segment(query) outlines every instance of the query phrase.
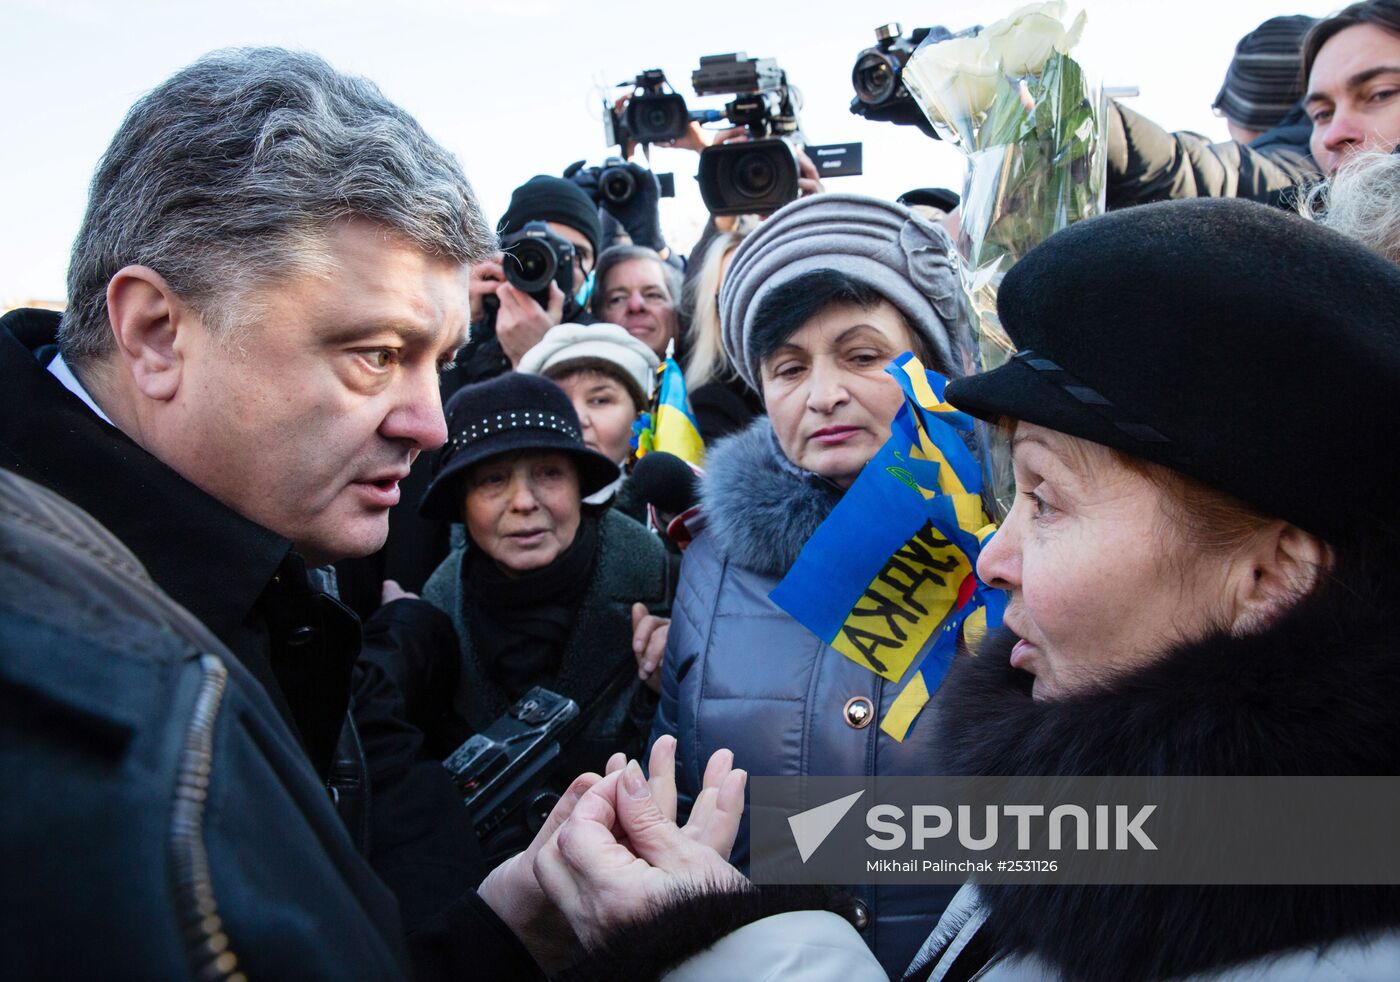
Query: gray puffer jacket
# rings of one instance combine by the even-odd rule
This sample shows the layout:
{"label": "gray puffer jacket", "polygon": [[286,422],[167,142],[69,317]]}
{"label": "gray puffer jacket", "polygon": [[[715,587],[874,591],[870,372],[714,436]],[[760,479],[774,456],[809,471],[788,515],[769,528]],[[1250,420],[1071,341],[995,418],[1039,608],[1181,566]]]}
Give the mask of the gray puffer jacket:
{"label": "gray puffer jacket", "polygon": [[[736,765],[754,775],[910,775],[927,771],[933,728],[928,709],[918,718],[901,744],[880,731],[878,724],[900,689],[826,645],[774,604],[768,597],[842,493],[828,482],[791,464],[781,452],[766,416],[710,449],[702,492],[703,530],[684,555],[663,670],[661,701],[652,727],[652,741],[667,733],[678,738],[677,790],[688,798],[699,791],[705,762],[716,749],[730,748]],[[954,887],[853,888],[869,915],[862,935],[890,974],[897,976],[909,963],[935,919],[953,895]],[[731,858],[742,870],[748,867],[749,849],[747,816]],[[864,706],[864,717],[847,707]]]}

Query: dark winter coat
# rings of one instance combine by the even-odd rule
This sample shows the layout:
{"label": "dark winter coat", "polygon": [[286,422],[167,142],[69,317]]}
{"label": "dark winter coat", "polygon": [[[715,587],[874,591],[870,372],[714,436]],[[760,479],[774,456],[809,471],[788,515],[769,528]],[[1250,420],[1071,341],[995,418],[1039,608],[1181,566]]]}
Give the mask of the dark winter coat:
{"label": "dark winter coat", "polygon": [[[901,744],[875,726],[900,689],[826,645],[778,607],[767,597],[841,496],[838,488],[790,463],[782,453],[767,417],[711,448],[701,493],[705,527],[684,555],[663,670],[662,692],[651,739],[670,733],[678,738],[677,785],[682,796],[698,794],[706,760],[717,749],[730,748],[736,765],[755,775],[805,775],[916,774],[925,771],[934,740],[931,713],[923,712]],[[854,891],[869,913],[864,937],[890,972],[902,971],[928,931],[930,912],[940,911],[955,891],[947,887],[864,888]],[[847,701],[861,696],[875,709],[862,729],[847,722]],[[744,821],[732,857],[737,866],[748,868],[748,820]]]}
{"label": "dark winter coat", "polygon": [[[424,926],[440,912],[449,912],[480,870],[480,857],[465,810],[441,769],[417,760],[421,736],[395,717],[393,687],[371,666],[356,667],[361,637],[359,619],[332,598],[313,587],[304,564],[290,542],[243,517],[193,485],[100,418],[47,371],[59,318],[53,312],[20,310],[0,320],[0,465],[42,484],[92,514],[129,549],[157,585],[202,622],[253,678],[306,758],[308,772],[360,806],[347,810],[353,841],[400,896],[407,927]],[[437,959],[449,972],[470,941],[457,948],[451,931],[437,939]],[[347,721],[353,696],[359,733]],[[255,800],[260,791],[252,784],[246,790]]]}
{"label": "dark winter coat", "polygon": [[[1192,776],[1197,775],[1357,776],[1400,775],[1395,706],[1400,703],[1399,621],[1390,605],[1340,589],[1311,596],[1262,632],[1242,637],[1219,635],[1174,648],[1166,657],[1097,691],[1051,703],[1030,700],[1030,676],[1009,666],[1012,636],[1000,635],[977,657],[959,662],[938,694],[946,772],[971,774]],[[1015,886],[980,891],[975,923],[958,938],[996,962],[987,979],[1016,978],[1035,968],[1053,978],[1104,980],[1222,974],[1240,963],[1293,953],[1308,969],[1295,977],[1367,979],[1400,977],[1400,886]],[[948,922],[923,956],[932,965],[959,926]],[[1332,944],[1344,949],[1349,974],[1333,959]]]}
{"label": "dark winter coat", "polygon": [[1213,143],[1197,133],[1171,132],[1117,102],[1110,102],[1108,121],[1108,158],[1107,207],[1112,209],[1158,201],[1200,197],[1238,197],[1287,208],[1296,206],[1299,189],[1321,180],[1323,176],[1310,151],[1311,122],[1298,107],[1276,127],[1246,146],[1232,141]]}
{"label": "dark winter coat", "polygon": [[[540,681],[545,687],[573,699],[585,711],[592,707],[592,717],[570,742],[555,772],[563,784],[587,769],[601,773],[609,755],[620,750],[635,758],[642,750],[657,700],[637,677],[632,644],[631,605],[642,601],[653,614],[668,614],[674,590],[666,553],[658,538],[613,508],[600,512],[596,564],[556,677]],[[424,701],[418,711],[433,717],[445,712],[463,724],[459,736],[481,731],[502,716],[513,700],[488,676],[475,651],[470,619],[462,589],[462,567],[468,546],[457,546],[428,581],[422,597],[451,616],[459,641],[458,657],[435,671],[438,700]]]}

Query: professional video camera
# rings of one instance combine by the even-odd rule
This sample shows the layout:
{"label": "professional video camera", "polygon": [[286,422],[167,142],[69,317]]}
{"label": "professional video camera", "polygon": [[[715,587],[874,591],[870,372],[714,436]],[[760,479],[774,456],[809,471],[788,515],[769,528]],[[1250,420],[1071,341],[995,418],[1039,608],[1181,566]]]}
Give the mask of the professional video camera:
{"label": "professional video camera", "polygon": [[981,26],[975,26],[956,35],[944,26],[916,28],[905,38],[900,23],[889,23],[875,28],[876,44],[860,52],[852,70],[852,84],[856,94],[850,105],[850,112],[873,121],[886,121],[901,125],[914,125],[927,136],[938,139],[938,134],[915,102],[901,79],[902,70],[919,45],[931,36],[933,43],[976,33]]}
{"label": "professional video camera", "polygon": [[684,98],[670,87],[661,69],[649,69],[637,75],[632,83],[633,91],[622,110],[618,110],[611,104],[605,104],[604,119],[607,142],[619,146],[625,154],[632,142],[647,144],[673,141],[684,135],[692,119]]}
{"label": "professional video camera", "polygon": [[533,687],[488,728],[470,737],[442,762],[464,799],[487,859],[503,858],[528,844],[548,816],[559,796],[545,785],[566,741],[581,720],[579,706],[572,700],[541,687]]}
{"label": "professional video camera", "polygon": [[801,144],[799,119],[800,93],[788,84],[785,73],[773,58],[748,58],[744,52],[701,57],[700,67],[691,74],[696,95],[735,94],[739,96],[726,105],[724,115],[735,126],[747,127],[753,139],[747,142],[710,146],[701,153],[698,179],[703,200],[711,213],[717,215],[771,212],[797,198],[799,172],[793,144]]}
{"label": "professional video camera", "polygon": [[505,257],[504,269],[507,280],[517,288],[528,294],[543,307],[548,307],[550,282],[556,283],[567,299],[573,295],[575,245],[552,232],[545,221],[530,221],[518,231],[502,238],[500,245]]}

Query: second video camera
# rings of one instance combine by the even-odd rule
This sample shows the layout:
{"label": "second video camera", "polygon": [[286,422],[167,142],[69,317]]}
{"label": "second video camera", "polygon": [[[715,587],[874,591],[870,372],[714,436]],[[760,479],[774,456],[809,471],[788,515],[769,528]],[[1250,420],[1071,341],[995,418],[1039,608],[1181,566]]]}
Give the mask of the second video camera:
{"label": "second video camera", "polygon": [[918,127],[926,135],[938,140],[938,135],[901,80],[902,70],[920,44],[930,35],[935,42],[951,39],[954,35],[945,27],[915,28],[906,39],[899,23],[889,23],[876,28],[876,44],[860,52],[852,69],[852,84],[856,95],[850,105],[850,112],[868,119]]}
{"label": "second video camera", "polygon": [[605,120],[608,124],[608,142],[623,148],[625,153],[629,142],[648,144],[674,141],[685,135],[691,119],[684,97],[670,89],[662,69],[651,69],[638,74],[634,80],[632,93],[620,113],[609,104],[606,108]]}
{"label": "second video camera", "polygon": [[518,231],[502,238],[500,245],[505,257],[503,265],[507,280],[515,287],[531,296],[542,307],[548,307],[551,283],[557,284],[567,299],[574,291],[575,246],[571,242],[552,232],[545,221],[530,221]]}
{"label": "second video camera", "polygon": [[800,95],[787,83],[786,74],[772,58],[748,58],[744,52],[702,57],[700,66],[691,76],[696,95],[733,94],[739,96],[725,107],[725,117],[735,126],[747,127],[753,140],[712,146],[701,152],[698,178],[701,194],[708,210],[715,215],[771,212],[799,196],[799,170],[793,143],[801,140],[798,113]]}

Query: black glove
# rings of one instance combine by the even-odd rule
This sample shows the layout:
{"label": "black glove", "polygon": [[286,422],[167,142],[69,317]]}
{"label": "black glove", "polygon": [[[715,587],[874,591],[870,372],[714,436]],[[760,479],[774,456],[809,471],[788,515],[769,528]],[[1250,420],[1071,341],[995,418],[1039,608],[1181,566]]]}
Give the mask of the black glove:
{"label": "black glove", "polygon": [[626,163],[625,168],[634,179],[636,191],[625,203],[615,204],[600,196],[600,205],[621,223],[634,244],[651,248],[661,253],[667,246],[661,230],[659,213],[660,183],[652,172],[636,163]]}
{"label": "black glove", "polygon": [[596,167],[585,167],[585,160],[579,160],[571,164],[563,171],[562,176],[576,184],[583,191],[597,204],[600,200],[599,187],[600,169]]}

